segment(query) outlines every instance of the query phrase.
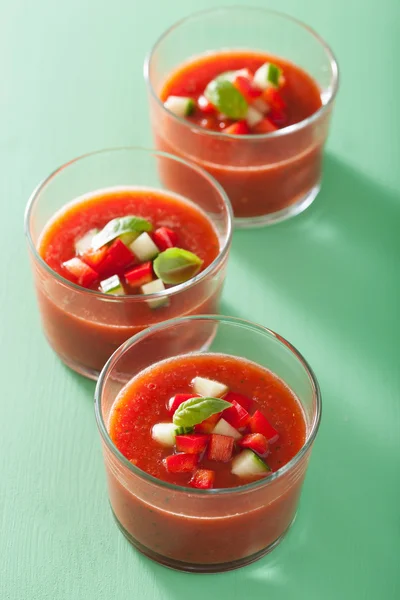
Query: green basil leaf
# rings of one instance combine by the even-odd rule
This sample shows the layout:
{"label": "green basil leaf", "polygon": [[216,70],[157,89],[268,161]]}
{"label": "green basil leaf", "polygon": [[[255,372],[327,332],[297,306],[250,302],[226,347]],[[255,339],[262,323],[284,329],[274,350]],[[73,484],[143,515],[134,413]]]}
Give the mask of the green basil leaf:
{"label": "green basil leaf", "polygon": [[240,93],[229,79],[225,79],[226,74],[223,74],[210,82],[207,86],[204,93],[205,97],[222,113],[229,118],[234,119],[243,119],[246,115],[248,108],[248,104],[244,96]]}
{"label": "green basil leaf", "polygon": [[152,226],[150,222],[143,218],[135,216],[124,216],[126,217],[116,218],[108,222],[102,230],[93,237],[92,244],[92,249],[97,250],[121,235],[128,233],[138,233],[147,232],[152,230]]}
{"label": "green basil leaf", "polygon": [[221,412],[233,405],[231,403],[218,398],[206,397],[196,397],[183,402],[176,410],[173,417],[173,422],[176,426],[183,427],[192,427],[202,422],[211,416],[220,412]]}
{"label": "green basil leaf", "polygon": [[196,275],[200,270],[203,262],[198,256],[193,253],[183,249],[174,247],[161,252],[153,262],[153,266],[156,276],[165,283],[175,285],[187,281]]}

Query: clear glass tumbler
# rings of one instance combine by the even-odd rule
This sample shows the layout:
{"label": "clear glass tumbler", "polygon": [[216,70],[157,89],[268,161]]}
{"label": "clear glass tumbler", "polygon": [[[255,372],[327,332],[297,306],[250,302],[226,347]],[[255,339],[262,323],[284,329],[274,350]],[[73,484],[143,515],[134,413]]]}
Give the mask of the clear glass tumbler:
{"label": "clear glass tumbler", "polygon": [[[40,184],[29,200],[25,216],[25,227],[38,301],[45,335],[52,348],[69,367],[89,378],[96,379],[107,360],[120,345],[134,334],[153,324],[170,318],[191,314],[216,313],[224,279],[231,240],[232,220],[230,203],[220,185],[203,170],[176,157],[164,153],[137,148],[122,148],[97,152],[75,159],[59,168]],[[186,200],[195,202],[206,214],[214,226],[219,238],[220,252],[214,261],[203,271],[191,280],[162,292],[144,296],[140,295],[111,296],[75,285],[51,269],[38,253],[37,246],[41,233],[53,216],[71,201],[83,195],[116,187],[157,189],[171,191],[159,180],[159,169],[172,169],[178,162],[183,177],[189,177],[193,183],[196,194],[187,189]],[[150,310],[145,300],[169,298],[168,305],[156,310]],[[163,341],[170,345],[173,352],[175,341],[171,336]],[[153,356],[157,356],[157,348],[148,348]]]}
{"label": "clear glass tumbler", "polygon": [[[176,23],[157,40],[145,62],[144,73],[149,92],[151,123],[156,147],[192,161],[212,174],[224,188],[231,201],[237,226],[246,227],[266,225],[297,215],[308,207],[318,194],[321,183],[321,168],[323,149],[328,133],[330,118],[338,85],[338,69],[336,61],[328,45],[309,27],[297,20],[284,14],[260,8],[228,7],[196,13]],[[179,66],[205,54],[239,50],[258,51],[283,58],[300,67],[309,74],[320,88],[322,107],[311,116],[298,123],[272,133],[260,135],[230,135],[205,129],[173,114],[165,108],[160,99],[160,92],[166,80]],[[169,186],[185,191],[191,185],[180,178],[180,169],[177,163],[175,169],[161,172],[162,178]]]}
{"label": "clear glass tumbler", "polygon": [[[95,396],[95,413],[102,441],[111,507],[118,526],[133,545],[150,558],[168,567],[193,572],[219,572],[243,566],[259,558],[273,549],[282,539],[294,520],[311,450],[319,425],[321,413],[321,399],[317,381],[309,365],[296,349],[284,339],[266,328],[237,318],[213,316],[193,316],[173,320],[153,326],[135,336],[118,349],[105,366],[98,381]],[[183,488],[157,479],[136,467],[117,450],[109,436],[108,425],[113,404],[122,386],[119,376],[120,371],[126,372],[129,364],[131,378],[156,362],[146,351],[146,344],[157,342],[160,349],[157,360],[172,358],[171,348],[162,342],[166,332],[173,333],[177,340],[183,340],[182,347],[177,344],[174,350],[175,354],[187,354],[185,340],[192,339],[192,350],[196,352],[216,352],[238,356],[257,363],[278,375],[296,395],[302,407],[306,424],[306,442],[291,461],[267,478],[235,488],[204,490]]]}

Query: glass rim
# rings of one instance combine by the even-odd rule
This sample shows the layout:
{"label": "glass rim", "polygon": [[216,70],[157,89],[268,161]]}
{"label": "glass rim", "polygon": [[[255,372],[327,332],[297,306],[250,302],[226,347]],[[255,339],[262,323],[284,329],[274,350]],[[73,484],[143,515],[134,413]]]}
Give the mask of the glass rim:
{"label": "glass rim", "polygon": [[[24,232],[30,249],[36,262],[61,284],[77,292],[106,300],[111,303],[122,303],[128,301],[139,302],[173,296],[192,287],[211,274],[219,266],[226,256],[229,250],[232,238],[233,226],[233,210],[229,198],[220,184],[205,170],[193,163],[169,153],[138,146],[120,146],[107,148],[86,153],[68,161],[55,169],[36,186],[28,200],[24,215]],[[112,154],[138,151],[150,155],[163,157],[181,163],[201,175],[221,195],[227,214],[227,230],[225,242],[216,257],[207,268],[194,277],[185,282],[162,291],[149,294],[127,294],[123,296],[112,296],[99,291],[85,288],[68,280],[50,267],[40,255],[32,238],[30,224],[32,211],[44,189],[62,172],[71,165],[82,162],[86,159],[100,155]]]}
{"label": "glass rim", "polygon": [[[187,16],[177,21],[163,32],[157,39],[146,56],[143,67],[143,75],[148,88],[152,96],[165,113],[179,123],[199,133],[219,139],[227,139],[258,140],[273,139],[286,136],[305,128],[322,117],[332,104],[336,96],[339,83],[339,67],[333,51],[321,36],[311,27],[302,21],[284,12],[257,7],[248,7],[236,5],[202,10],[194,12]],[[268,15],[278,16],[291,21],[305,30],[315,38],[323,48],[329,60],[331,68],[331,89],[329,99],[318,110],[308,117],[294,124],[272,132],[257,135],[245,134],[241,135],[209,130],[176,115],[166,108],[153,87],[150,75],[150,66],[153,56],[161,42],[176,29],[190,21],[208,15],[238,11],[258,12]]]}
{"label": "glass rim", "polygon": [[[94,399],[95,407],[95,416],[98,428],[103,441],[120,463],[136,476],[156,486],[176,492],[199,496],[215,496],[231,494],[240,494],[244,492],[256,490],[270,485],[294,469],[313,444],[320,425],[322,410],[321,392],[316,376],[305,358],[292,344],[279,334],[266,327],[242,318],[220,315],[194,315],[185,317],[178,317],[153,325],[131,337],[116,350],[108,360],[102,369],[96,384]],[[110,372],[117,363],[119,359],[130,347],[156,332],[178,325],[185,322],[199,321],[204,320],[238,325],[274,338],[284,346],[289,349],[305,370],[311,384],[316,402],[316,408],[311,425],[310,430],[302,447],[288,463],[267,477],[250,483],[232,488],[201,489],[189,488],[161,480],[135,466],[120,452],[111,439],[101,411],[102,397],[105,380]]]}

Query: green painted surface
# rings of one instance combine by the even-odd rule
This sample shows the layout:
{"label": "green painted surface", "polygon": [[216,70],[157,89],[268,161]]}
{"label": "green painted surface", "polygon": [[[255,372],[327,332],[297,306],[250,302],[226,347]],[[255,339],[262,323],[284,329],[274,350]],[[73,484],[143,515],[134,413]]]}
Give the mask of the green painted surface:
{"label": "green painted surface", "polygon": [[[323,421],[307,477],[297,522],[284,543],[270,556],[242,570],[223,575],[190,576],[165,570],[136,553],[116,529],[109,513],[100,447],[92,406],[94,384],[74,375],[57,360],[42,337],[22,231],[22,217],[27,197],[40,178],[70,157],[101,147],[127,144],[150,145],[145,88],[141,76],[143,55],[166,26],[195,9],[212,6],[212,0],[113,1],[18,0],[1,4],[0,185],[3,221],[1,247],[2,432],[0,438],[0,600],[126,600],[199,600],[207,597],[326,600],[391,599],[400,598],[400,383],[399,379],[400,139],[398,56],[400,52],[400,4],[398,0],[281,1],[278,7],[308,22],[327,39],[338,55],[342,78],[327,154],[323,191],[314,206],[298,219],[271,229],[235,233],[223,306],[224,313],[253,318],[287,336],[306,355],[319,377],[324,399]],[[274,4],[260,0],[260,6]]]}

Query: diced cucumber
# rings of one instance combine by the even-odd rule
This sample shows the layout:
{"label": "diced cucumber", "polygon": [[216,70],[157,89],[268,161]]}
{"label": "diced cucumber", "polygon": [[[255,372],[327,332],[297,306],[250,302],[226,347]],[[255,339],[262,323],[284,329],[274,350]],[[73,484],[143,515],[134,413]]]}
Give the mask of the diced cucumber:
{"label": "diced cucumber", "polygon": [[249,477],[259,475],[267,475],[271,470],[267,464],[256,454],[251,449],[245,449],[233,459],[231,472],[239,477]]}
{"label": "diced cucumber", "polygon": [[255,126],[263,120],[264,116],[263,114],[253,107],[249,106],[246,117],[247,124],[248,124],[250,128]]}
{"label": "diced cucumber", "polygon": [[232,84],[238,76],[244,77],[250,79],[252,78],[251,73],[248,68],[244,68],[239,70],[229,71],[224,72],[218,76],[218,80],[223,80],[230,81]]}
{"label": "diced cucumber", "polygon": [[169,96],[165,102],[164,101],[164,106],[171,112],[177,116],[180,117],[190,116],[194,111],[195,109],[195,103],[193,99],[188,97]]}
{"label": "diced cucumber", "polygon": [[82,237],[75,242],[75,250],[76,254],[80,255],[84,254],[91,249],[91,246],[93,238],[98,232],[98,229],[91,229]]}
{"label": "diced cucumber", "polygon": [[125,291],[118,276],[114,275],[105,280],[101,281],[100,284],[101,292],[112,295],[125,295]]}
{"label": "diced cucumber", "polygon": [[[159,278],[148,283],[140,287],[142,293],[146,295],[146,294],[150,294],[160,292],[165,290],[165,287],[163,283]],[[148,300],[146,301],[150,308],[154,309],[163,306],[167,305],[169,303],[169,299],[166,297],[161,297],[163,298]]]}
{"label": "diced cucumber", "polygon": [[270,109],[269,105],[266,101],[259,97],[253,101],[252,105],[256,110],[260,112],[264,115],[268,113]]}
{"label": "diced cucumber", "polygon": [[201,396],[207,397],[218,398],[222,396],[228,391],[228,387],[226,385],[219,382],[201,377],[195,377],[192,381],[193,385],[193,389],[195,393]]}
{"label": "diced cucumber", "polygon": [[225,420],[222,417],[217,423],[212,432],[212,433],[232,437],[236,440],[239,440],[242,436],[240,432],[232,426]]}
{"label": "diced cucumber", "polygon": [[176,426],[172,423],[158,423],[153,426],[152,431],[152,438],[162,445],[168,447],[173,447],[175,444],[176,430]]}
{"label": "diced cucumber", "polygon": [[149,261],[156,257],[159,253],[159,249],[153,241],[147,232],[143,232],[130,245],[130,248],[136,257],[142,262]]}
{"label": "diced cucumber", "polygon": [[263,90],[267,89],[269,87],[279,88],[279,81],[281,74],[281,69],[275,65],[267,62],[262,65],[256,72],[253,80],[254,84],[258,87]]}
{"label": "diced cucumber", "polygon": [[141,234],[138,232],[126,232],[128,233],[121,234],[119,238],[128,248],[134,240],[135,241],[139,236]]}

